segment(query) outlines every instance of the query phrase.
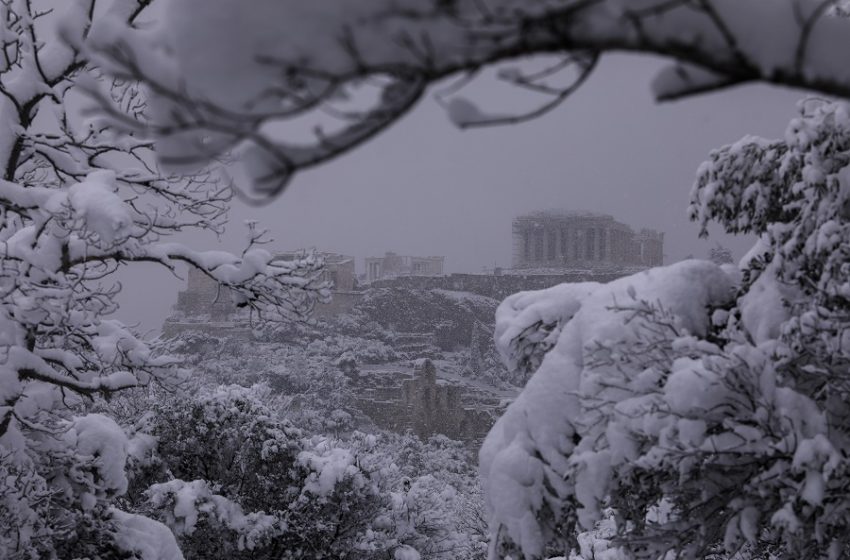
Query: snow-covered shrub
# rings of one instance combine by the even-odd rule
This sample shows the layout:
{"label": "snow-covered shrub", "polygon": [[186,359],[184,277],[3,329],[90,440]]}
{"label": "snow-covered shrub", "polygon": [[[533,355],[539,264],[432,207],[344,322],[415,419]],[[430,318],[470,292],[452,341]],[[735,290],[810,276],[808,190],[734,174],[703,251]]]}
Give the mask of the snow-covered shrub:
{"label": "snow-covered shrub", "polygon": [[235,558],[345,558],[384,559],[392,556],[396,550],[417,550],[423,558],[480,560],[486,551],[486,526],[474,465],[466,446],[441,436],[424,442],[412,436],[353,432],[341,439],[296,428],[278,412],[279,400],[265,387],[198,387],[193,396],[153,394],[148,397],[149,409],[131,427],[129,450],[136,457],[130,470],[130,490],[126,500],[135,510],[159,519],[176,533],[187,558],[225,555]]}
{"label": "snow-covered shrub", "polygon": [[331,363],[323,356],[311,356],[295,353],[284,363],[272,368],[262,379],[279,395],[282,405],[278,410],[295,424],[313,433],[330,433],[337,434],[350,431],[356,422],[353,415],[357,414],[356,397],[352,387],[350,373],[354,370],[346,370],[337,364]]}
{"label": "snow-covered shrub", "polygon": [[801,370],[805,363],[797,363],[796,371],[804,371],[808,381],[816,378],[832,392],[842,392],[849,357],[847,317],[850,306],[850,120],[850,107],[845,103],[828,103],[812,100],[801,102],[801,115],[791,122],[782,141],[770,141],[749,137],[713,153],[711,160],[702,166],[692,197],[691,215],[704,228],[709,220],[719,221],[730,232],[751,232],[761,235],[760,242],[746,259],[746,284],[749,296],[743,304],[760,324],[743,324],[757,338],[756,342],[779,336],[793,354],[810,354],[814,363]]}
{"label": "snow-covered shrub", "polygon": [[850,551],[847,534],[850,523],[848,452],[848,333],[850,329],[850,211],[850,107],[843,103],[806,103],[780,142],[749,138],[716,151],[700,169],[692,197],[691,216],[703,226],[716,219],[730,232],[754,232],[761,238],[739,267],[690,260],[595,287],[570,286],[511,297],[499,309],[497,337],[506,362],[515,368],[539,365],[525,390],[493,428],[480,454],[495,551],[517,549],[528,558],[544,557],[553,542],[561,549],[575,547],[578,532],[591,530],[609,507],[616,530],[609,540],[618,548],[604,553],[656,559],[670,551],[689,559],[720,552],[778,558],[842,558]]}
{"label": "snow-covered shrub", "polygon": [[219,351],[224,345],[219,345],[215,351],[184,355],[186,362],[191,362],[196,376],[205,385],[238,385],[245,387],[259,384],[268,386],[275,395],[275,410],[288,418],[296,425],[311,432],[340,434],[351,430],[356,423],[355,395],[352,390],[350,377],[338,367],[328,355],[307,355],[302,347],[278,343],[234,341],[249,350],[240,355]]}
{"label": "snow-covered shrub", "polygon": [[16,559],[52,557],[122,558],[129,555],[130,549],[122,548],[115,538],[118,528],[113,521],[111,506],[115,498],[123,495],[127,488],[127,479],[124,472],[127,455],[127,438],[115,422],[99,414],[88,414],[54,426],[57,435],[45,434],[38,445],[39,455],[24,463],[6,450],[0,458],[0,523],[0,548],[3,558]]}
{"label": "snow-covered shrub", "polygon": [[[134,473],[138,488],[148,487],[134,497],[136,506],[156,516],[174,530],[187,557],[226,556],[230,558],[298,558],[309,553],[312,558],[369,558],[352,552],[359,544],[376,541],[366,533],[384,502],[370,472],[362,470],[360,453],[325,436],[310,437],[273,410],[276,404],[266,387],[227,386],[202,390],[195,397],[183,396],[155,404],[148,426],[149,434],[157,439],[156,460]],[[384,547],[374,553],[385,554]]]}
{"label": "snow-covered shrub", "polygon": [[[150,480],[156,480],[168,476],[189,480],[201,477],[215,484],[228,494],[229,489],[248,487],[255,489],[258,495],[242,493],[239,498],[248,506],[268,498],[261,484],[273,484],[278,476],[284,481],[292,480],[286,465],[291,466],[300,450],[301,432],[273,412],[268,389],[262,386],[246,387],[233,385],[216,388],[200,388],[195,396],[180,394],[151,403],[152,411],[146,426],[149,434],[156,438],[156,463],[146,467],[140,475]],[[273,462],[279,463],[279,469],[272,466]]]}
{"label": "snow-covered shrub", "polygon": [[171,353],[180,354],[194,358],[202,354],[206,354],[222,347],[222,338],[214,336],[201,330],[196,331],[191,331],[183,332],[168,341],[168,349]]}
{"label": "snow-covered shrub", "polygon": [[598,283],[580,283],[578,284],[562,284],[545,290],[528,292],[520,292],[507,298],[496,310],[496,325],[494,338],[502,359],[509,369],[528,376],[538,369],[544,357],[556,343],[564,324],[570,320],[579,308],[581,300],[599,287]]}
{"label": "snow-covered shrub", "polygon": [[486,554],[487,529],[481,492],[469,448],[461,443],[442,436],[435,436],[424,442],[411,435],[384,434],[377,441],[376,454],[385,455],[395,468],[385,478],[383,489],[391,497],[390,508],[384,519],[395,540],[414,547],[424,558],[455,559],[482,559]]}
{"label": "snow-covered shrub", "polygon": [[315,324],[311,324],[299,321],[290,321],[281,323],[267,323],[256,325],[253,331],[253,335],[256,341],[266,343],[275,343],[306,344],[311,341],[322,337],[323,333]]}
{"label": "snow-covered shrub", "polygon": [[333,358],[338,358],[344,355],[351,355],[358,363],[371,364],[378,364],[398,360],[399,356],[393,348],[383,341],[342,335],[332,335],[309,343],[306,348],[306,354],[310,356],[325,356]]}
{"label": "snow-covered shrub", "polygon": [[820,410],[808,396],[778,383],[775,357],[768,349],[726,341],[723,348],[682,331],[670,315],[644,301],[633,306],[634,322],[640,322],[637,340],[614,346],[600,345],[590,359],[594,372],[604,372],[605,383],[617,388],[600,392],[582,404],[589,410],[586,423],[605,425],[607,443],[579,444],[574,453],[585,454],[575,469],[603,453],[608,454],[607,467],[612,469],[611,481],[605,485],[605,504],[613,508],[619,520],[637,520],[633,527],[621,527],[616,539],[633,553],[656,558],[672,548],[687,557],[701,557],[718,548],[733,553],[746,544],[787,543],[785,554],[803,558],[816,535],[834,532],[836,517],[820,510],[830,481],[846,476],[838,454],[827,439],[827,425]]}

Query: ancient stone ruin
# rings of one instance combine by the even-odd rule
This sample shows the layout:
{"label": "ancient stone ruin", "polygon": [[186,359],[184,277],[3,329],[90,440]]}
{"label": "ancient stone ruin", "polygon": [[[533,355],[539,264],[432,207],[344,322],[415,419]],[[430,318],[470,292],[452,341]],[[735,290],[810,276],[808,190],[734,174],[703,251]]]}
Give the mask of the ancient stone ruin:
{"label": "ancient stone ruin", "polygon": [[[640,269],[663,264],[663,233],[645,229],[637,231],[605,214],[545,211],[517,217],[513,223],[513,269],[495,269],[489,274],[443,274],[443,257],[412,257],[391,253],[365,259],[365,274],[357,279],[353,258],[333,253],[321,253],[326,262],[325,279],[333,284],[333,301],[316,306],[314,316],[323,327],[313,336],[324,340],[339,331],[368,338],[375,333],[358,331],[366,327],[385,331],[381,343],[392,346],[393,362],[369,365],[351,363],[350,371],[343,370],[352,380],[359,409],[380,427],[400,432],[411,431],[423,438],[436,434],[475,443],[485,436],[506,399],[516,395],[499,384],[521,385],[526,379],[500,365],[492,338],[495,310],[500,300],[518,291],[543,289],[565,282],[606,282]],[[179,294],[175,310],[162,329],[167,337],[186,331],[199,331],[216,336],[253,340],[254,333],[233,304],[229,293],[198,272],[190,272],[187,289]],[[281,253],[279,258],[295,258],[301,253]],[[284,337],[275,342],[290,343],[294,340]],[[453,363],[442,359],[452,355]],[[431,359],[438,360],[440,372]]]}
{"label": "ancient stone ruin", "polygon": [[[220,286],[211,278],[197,269],[189,268],[186,290],[179,291],[177,302],[163,326],[163,335],[167,337],[173,336],[185,331],[199,331],[218,336],[228,336],[248,339],[252,337],[247,318],[244,313],[240,313],[232,299],[228,289]],[[333,316],[350,309],[361,297],[361,292],[356,291],[357,285],[354,258],[346,255],[324,252],[319,254],[324,260],[323,280],[330,283],[333,296],[331,302],[318,304],[314,310],[315,317],[324,317]],[[304,252],[282,252],[275,255],[275,259],[290,260],[303,256]]]}
{"label": "ancient stone ruin", "polygon": [[411,256],[399,255],[393,252],[386,252],[383,257],[365,257],[365,282],[369,283],[379,280],[407,276],[441,276],[444,271],[444,256]]}
{"label": "ancient stone ruin", "polygon": [[520,216],[513,221],[513,269],[532,269],[643,268],[661,265],[663,261],[663,233],[643,228],[637,234],[629,226],[615,220],[612,216],[585,212],[555,211],[540,211]]}
{"label": "ancient stone ruin", "polygon": [[381,375],[376,372],[361,372],[355,383],[358,394],[358,407],[379,427],[403,433],[409,430],[423,439],[436,434],[442,434],[453,439],[467,441],[480,441],[487,433],[494,421],[501,402],[495,395],[452,384],[438,378],[436,368],[431,360],[425,359],[415,362],[412,374],[396,371]]}

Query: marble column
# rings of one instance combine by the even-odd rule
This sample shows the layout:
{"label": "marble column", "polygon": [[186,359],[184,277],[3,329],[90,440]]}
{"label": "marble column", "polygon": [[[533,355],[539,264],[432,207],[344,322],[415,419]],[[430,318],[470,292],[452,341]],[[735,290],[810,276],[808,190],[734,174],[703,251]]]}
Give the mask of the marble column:
{"label": "marble column", "polygon": [[600,261],[607,261],[609,257],[609,249],[608,245],[609,239],[609,229],[604,227],[600,229],[600,240],[599,247],[600,245],[599,258]]}
{"label": "marble column", "polygon": [[566,263],[568,260],[569,240],[568,235],[568,229],[564,226],[559,230],[560,244],[560,250],[559,257],[562,263]]}

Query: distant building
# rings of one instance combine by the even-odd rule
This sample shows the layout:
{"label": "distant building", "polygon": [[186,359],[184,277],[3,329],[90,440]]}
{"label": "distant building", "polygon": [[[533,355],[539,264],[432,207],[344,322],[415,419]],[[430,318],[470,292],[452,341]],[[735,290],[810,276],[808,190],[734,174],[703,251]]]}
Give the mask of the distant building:
{"label": "distant building", "polygon": [[530,214],[519,216],[513,221],[513,269],[583,269],[606,268],[642,268],[662,265],[663,260],[663,233],[643,228],[637,234],[629,226],[615,220],[612,216],[585,212],[555,211],[539,211]]}
{"label": "distant building", "polygon": [[436,256],[419,257],[411,256],[404,256],[388,251],[383,257],[367,257],[365,261],[366,277],[367,282],[403,276],[439,276],[443,274],[444,256]]}
{"label": "distant building", "polygon": [[[354,291],[356,286],[355,257],[334,253],[320,252],[317,254],[325,260],[325,268],[323,274],[323,279],[331,283],[333,292],[350,292]],[[276,257],[285,260],[293,260],[303,255],[303,252],[288,252],[276,254]]]}
{"label": "distant building", "polygon": [[236,307],[232,300],[230,290],[225,287],[221,287],[218,283],[203,272],[193,267],[189,267],[186,290],[179,292],[177,302],[173,310],[181,315],[188,316],[208,316],[211,321],[222,321],[234,314]]}
{"label": "distant building", "polygon": [[[190,317],[216,322],[233,320],[237,310],[228,288],[220,286],[217,282],[201,271],[193,267],[189,269],[186,290],[179,292],[177,303],[173,308],[174,314],[172,321],[178,321]],[[323,272],[323,279],[330,282],[334,295],[355,292],[355,261],[354,257],[333,253],[318,253],[325,261],[325,268]],[[287,261],[303,256],[304,252],[284,252],[275,255],[275,259]]]}

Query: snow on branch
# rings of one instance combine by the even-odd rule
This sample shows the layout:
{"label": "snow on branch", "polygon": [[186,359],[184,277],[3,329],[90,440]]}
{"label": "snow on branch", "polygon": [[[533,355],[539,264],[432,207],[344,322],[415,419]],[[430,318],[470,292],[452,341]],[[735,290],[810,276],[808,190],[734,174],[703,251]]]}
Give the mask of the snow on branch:
{"label": "snow on branch", "polygon": [[[313,255],[285,262],[260,247],[265,241],[262,232],[250,227],[248,245],[241,254],[194,250],[168,238],[179,231],[192,230],[222,233],[232,192],[230,180],[215,164],[197,167],[190,173],[165,172],[155,161],[152,139],[120,134],[101,119],[82,120],[79,104],[82,87],[100,87],[114,122],[144,124],[158,108],[136,81],[109,78],[81,47],[107,20],[133,26],[152,0],[71,0],[46,4],[27,0],[0,1],[0,258],[0,496],[15,498],[14,512],[0,507],[0,556],[67,556],[68,527],[89,524],[98,551],[111,547],[147,558],[181,557],[170,531],[153,520],[112,509],[114,499],[126,490],[126,482],[97,470],[124,471],[126,438],[120,428],[107,418],[75,417],[92,400],[137,386],[182,383],[186,373],[177,359],[166,354],[162,344],[113,319],[121,286],[113,274],[120,268],[150,262],[175,272],[180,264],[199,269],[232,293],[239,304],[250,309],[255,317],[268,320],[304,319],[316,302],[326,300],[329,288],[321,279],[322,261]],[[157,535],[160,551],[147,543],[138,549],[140,534]]]}
{"label": "snow on branch", "polygon": [[[487,502],[493,547],[510,546],[526,558],[541,558],[548,543],[568,546],[579,527],[589,531],[600,517],[617,469],[634,459],[628,438],[611,429],[615,407],[633,391],[626,381],[652,388],[653,363],[669,358],[652,343],[640,344],[653,337],[668,341],[688,335],[704,337],[710,325],[707,309],[730,304],[735,294],[734,279],[711,262],[686,261],[613,281],[608,284],[566,284],[538,292],[519,293],[502,303],[497,318],[497,342],[501,352],[514,362],[533,358],[539,365],[523,391],[492,428],[480,451],[481,476]],[[654,307],[665,310],[664,321],[653,326],[658,332],[645,333],[646,322],[640,318]],[[535,330],[537,324],[550,326]]]}
{"label": "snow on branch", "polygon": [[502,360],[509,369],[526,375],[535,372],[545,355],[555,344],[562,328],[572,317],[580,307],[583,300],[600,286],[596,283],[580,283],[578,284],[563,284],[545,290],[518,293],[506,298],[496,311],[495,343]]}
{"label": "snow on branch", "polygon": [[[237,0],[185,0],[168,2],[159,27],[135,29],[120,18],[106,19],[88,36],[85,48],[107,73],[122,80],[143,82],[151,97],[150,121],[143,125],[116,114],[112,116],[130,130],[146,132],[155,142],[159,160],[174,168],[193,168],[232,152],[241,160],[260,200],[281,192],[295,172],[325,162],[354,148],[403,117],[421,97],[429,84],[458,73],[474,74],[487,65],[524,57],[556,57],[560,60],[542,72],[502,71],[497,77],[517,87],[550,97],[536,109],[519,115],[479,110],[473,101],[461,98],[445,102],[451,118],[462,127],[515,123],[539,116],[561,103],[591,75],[598,57],[608,51],[650,52],[675,60],[656,80],[653,87],[657,99],[676,99],[755,80],[842,96],[850,96],[850,74],[840,55],[850,47],[850,23],[831,0],[568,0],[520,2],[516,0],[386,1],[353,4],[342,0],[307,6],[293,0],[262,0],[247,8]],[[311,134],[287,137],[290,121],[318,118]],[[567,86],[553,84],[549,78],[576,71]],[[345,100],[362,102],[359,110],[341,111],[336,107]],[[363,92],[377,83],[383,93],[376,98]],[[91,94],[102,101],[105,94],[92,89]]]}
{"label": "snow on branch", "polygon": [[850,103],[807,98],[779,141],[748,137],[714,151],[699,170],[691,197],[690,215],[702,228],[716,220],[730,233],[751,232],[761,237],[737,267],[715,254],[719,262],[685,261],[582,290],[576,283],[510,297],[501,305],[497,318],[497,343],[509,366],[536,368],[533,377],[489,433],[479,456],[492,529],[492,551],[542,558],[548,544],[569,550],[581,530],[592,539],[599,521],[612,522],[613,530],[605,532],[603,549],[625,556],[703,558],[715,554],[803,559],[844,557],[848,549],[847,477],[850,472],[847,437],[850,295],[848,184],[850,175]]}

